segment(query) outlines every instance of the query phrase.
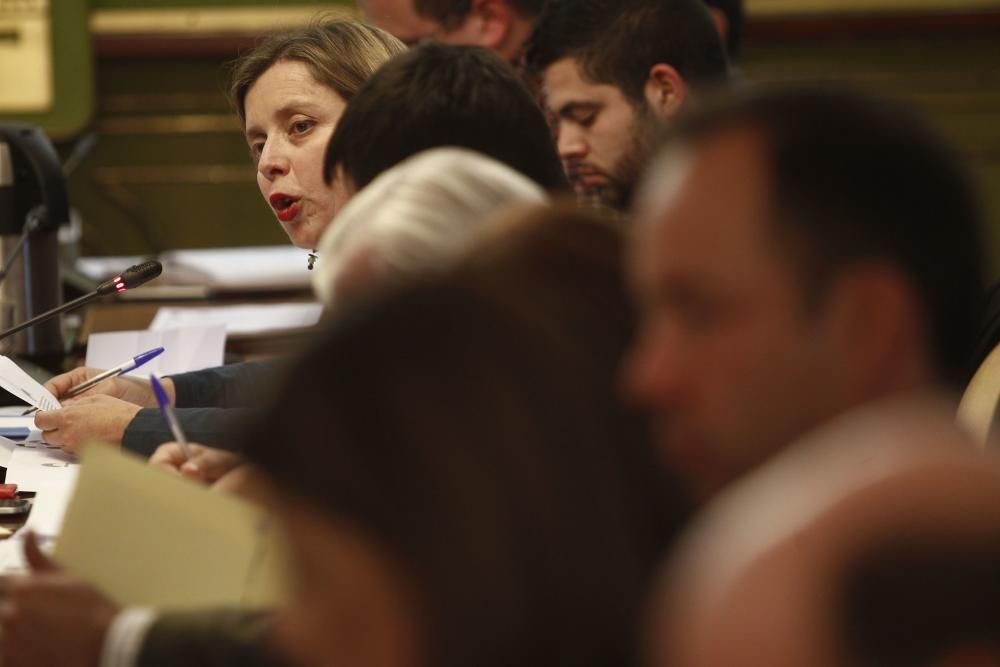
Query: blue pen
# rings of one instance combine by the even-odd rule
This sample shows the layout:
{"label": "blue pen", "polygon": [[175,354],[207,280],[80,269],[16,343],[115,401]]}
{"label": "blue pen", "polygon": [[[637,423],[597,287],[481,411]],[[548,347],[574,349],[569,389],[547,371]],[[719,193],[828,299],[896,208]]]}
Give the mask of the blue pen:
{"label": "blue pen", "polygon": [[66,398],[74,396],[86,390],[107,378],[122,375],[130,372],[143,365],[164,352],[164,347],[157,347],[136,356],[132,359],[105,371],[84,382],[69,389],[63,396]]}
{"label": "blue pen", "polygon": [[[77,395],[96,385],[102,381],[111,377],[118,376],[128,373],[143,365],[164,352],[164,347],[158,347],[144,352],[125,362],[115,367],[109,369],[71,388],[59,398],[69,398]],[[32,408],[22,413],[22,416],[35,412],[38,408]]]}
{"label": "blue pen", "polygon": [[150,379],[151,384],[162,414],[170,429],[176,442],[180,445],[182,452],[186,460],[190,460],[191,456],[187,440],[179,423],[169,398],[162,384],[155,374],[151,374]]}

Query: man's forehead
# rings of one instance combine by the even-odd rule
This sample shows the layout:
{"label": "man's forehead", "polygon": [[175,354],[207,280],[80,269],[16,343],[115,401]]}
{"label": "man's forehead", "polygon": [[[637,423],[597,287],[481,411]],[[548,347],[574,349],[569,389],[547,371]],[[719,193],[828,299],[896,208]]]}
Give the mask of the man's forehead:
{"label": "man's forehead", "polygon": [[543,80],[543,88],[550,103],[554,106],[557,100],[560,105],[571,102],[576,103],[585,103],[602,102],[617,97],[624,97],[619,88],[612,85],[592,82],[585,76],[576,59],[567,57],[553,63],[545,69]]}
{"label": "man's forehead", "polygon": [[[696,144],[678,143],[665,150],[654,162],[636,197],[635,230],[632,252],[635,269],[646,275],[661,273],[664,268],[660,264],[668,259],[673,263],[695,261],[709,249],[721,262],[724,256],[745,258],[753,254],[771,254],[769,235],[771,209],[768,177],[757,144],[750,138],[720,135],[722,141],[700,141]],[[687,258],[685,252],[698,250],[698,256]]]}

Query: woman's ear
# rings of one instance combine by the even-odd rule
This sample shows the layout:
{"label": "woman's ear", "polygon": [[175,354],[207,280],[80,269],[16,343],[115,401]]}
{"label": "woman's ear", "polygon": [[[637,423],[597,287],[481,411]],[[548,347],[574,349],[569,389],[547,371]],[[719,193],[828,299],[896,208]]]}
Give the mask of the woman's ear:
{"label": "woman's ear", "polygon": [[650,110],[661,120],[667,120],[676,114],[682,107],[688,95],[688,85],[673,66],[663,63],[656,63],[650,70],[644,89],[645,99]]}

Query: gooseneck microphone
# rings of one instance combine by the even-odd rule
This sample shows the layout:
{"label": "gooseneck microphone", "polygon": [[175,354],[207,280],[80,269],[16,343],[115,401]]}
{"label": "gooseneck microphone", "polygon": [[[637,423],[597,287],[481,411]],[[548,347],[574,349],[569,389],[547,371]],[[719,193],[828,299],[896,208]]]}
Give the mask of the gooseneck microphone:
{"label": "gooseneck microphone", "polygon": [[1,340],[62,313],[75,309],[103,296],[114,293],[119,293],[139,286],[159,276],[162,271],[162,264],[157,261],[148,261],[133,266],[117,276],[100,284],[94,291],[61,305],[0,333]]}

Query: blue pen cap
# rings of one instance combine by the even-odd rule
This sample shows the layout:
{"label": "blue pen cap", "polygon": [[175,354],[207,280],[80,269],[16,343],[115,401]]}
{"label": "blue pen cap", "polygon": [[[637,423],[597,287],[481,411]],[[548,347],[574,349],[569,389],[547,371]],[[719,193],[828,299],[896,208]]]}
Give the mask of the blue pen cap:
{"label": "blue pen cap", "polygon": [[142,365],[164,352],[164,347],[158,347],[142,353],[134,357],[133,360],[137,367]]}
{"label": "blue pen cap", "polygon": [[161,407],[170,405],[170,400],[166,392],[159,379],[155,374],[150,374],[150,381],[158,403]]}

